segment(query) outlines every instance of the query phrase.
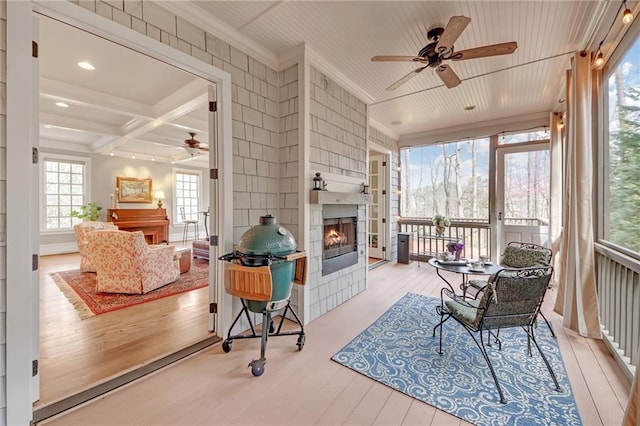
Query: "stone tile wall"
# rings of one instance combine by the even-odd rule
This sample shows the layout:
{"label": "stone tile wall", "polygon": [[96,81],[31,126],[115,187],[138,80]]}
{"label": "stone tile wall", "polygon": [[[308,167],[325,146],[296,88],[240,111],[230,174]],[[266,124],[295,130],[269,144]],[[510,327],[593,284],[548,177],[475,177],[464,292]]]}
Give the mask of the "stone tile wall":
{"label": "stone tile wall", "polygon": [[[366,131],[367,123],[367,105],[312,66],[310,72],[310,170],[356,178],[366,181],[367,157]],[[366,207],[362,204],[358,209],[358,252],[361,256],[357,264],[322,277],[322,250],[323,230],[322,205],[311,204],[309,218],[309,278],[308,282],[310,304],[309,320],[314,320],[366,289],[366,279],[367,263],[364,257],[366,245]]]}
{"label": "stone tile wall", "polygon": [[[298,190],[301,183],[299,172],[300,159],[299,154],[300,139],[299,132],[299,94],[298,63],[284,70],[278,72],[279,92],[279,117],[280,123],[279,127],[280,143],[279,153],[280,181],[280,194],[278,222],[290,230],[300,246],[302,242],[300,238],[299,221],[300,203]],[[303,291],[299,286],[294,285],[292,290],[291,303],[299,314],[303,315],[298,305],[299,293]]]}
{"label": "stone tile wall", "polygon": [[367,105],[312,66],[311,68],[310,97],[310,115],[311,119],[310,140],[310,167],[312,171],[327,172],[366,180],[367,165],[366,161],[367,149],[366,137],[367,119]]}

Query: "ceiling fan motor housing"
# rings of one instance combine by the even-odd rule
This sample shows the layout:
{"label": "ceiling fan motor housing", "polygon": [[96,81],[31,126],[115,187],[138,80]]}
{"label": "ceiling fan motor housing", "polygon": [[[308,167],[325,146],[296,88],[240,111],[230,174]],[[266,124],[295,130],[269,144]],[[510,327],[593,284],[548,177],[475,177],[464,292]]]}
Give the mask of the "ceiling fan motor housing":
{"label": "ceiling fan motor housing", "polygon": [[435,50],[438,41],[431,43],[422,48],[418,54],[419,57],[428,59],[428,67],[435,68],[441,64],[442,60],[441,55]]}

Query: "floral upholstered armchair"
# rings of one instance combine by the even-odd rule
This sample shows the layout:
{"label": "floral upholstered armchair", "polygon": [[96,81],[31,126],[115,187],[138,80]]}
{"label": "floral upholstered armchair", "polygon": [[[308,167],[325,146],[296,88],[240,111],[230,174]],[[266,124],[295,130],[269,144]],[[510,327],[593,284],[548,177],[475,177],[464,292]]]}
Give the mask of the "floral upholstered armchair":
{"label": "floral upholstered armchair", "polygon": [[83,272],[96,272],[95,266],[91,262],[87,247],[87,242],[86,235],[90,232],[102,229],[106,229],[117,230],[118,228],[115,224],[107,222],[93,221],[87,221],[74,225],[74,233],[79,251],[80,255],[80,270]]}
{"label": "floral upholstered armchair", "polygon": [[88,246],[92,263],[95,265],[97,274],[97,291],[101,292],[135,294],[143,294],[156,289],[177,280],[180,274],[179,262],[174,255],[174,247],[169,245],[149,246],[146,241],[144,235],[141,231],[132,232],[113,230],[98,230],[87,234]]}

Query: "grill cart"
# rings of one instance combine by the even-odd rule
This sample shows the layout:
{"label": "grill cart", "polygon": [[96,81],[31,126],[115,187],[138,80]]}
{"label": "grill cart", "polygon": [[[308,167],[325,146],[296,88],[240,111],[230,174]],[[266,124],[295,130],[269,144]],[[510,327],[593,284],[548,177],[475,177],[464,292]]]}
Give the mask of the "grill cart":
{"label": "grill cart", "polygon": [[[297,251],[297,245],[291,233],[285,228],[276,224],[276,219],[270,215],[260,217],[259,224],[251,228],[242,235],[235,251],[224,255],[218,258],[224,262],[224,279],[226,292],[241,299],[242,309],[235,318],[222,345],[223,351],[227,353],[232,349],[233,339],[261,338],[261,349],[260,358],[250,361],[253,376],[259,376],[263,374],[266,361],[265,353],[268,337],[277,336],[298,335],[297,344],[299,351],[304,347],[305,339],[304,326],[290,302],[292,284],[304,285],[306,280],[306,254],[302,251]],[[231,335],[231,332],[243,314],[248,321],[252,333]],[[296,331],[282,331],[285,318],[290,311],[300,329]],[[262,314],[262,329],[260,334],[257,333],[249,312]],[[283,310],[276,330],[274,326],[273,314]]]}

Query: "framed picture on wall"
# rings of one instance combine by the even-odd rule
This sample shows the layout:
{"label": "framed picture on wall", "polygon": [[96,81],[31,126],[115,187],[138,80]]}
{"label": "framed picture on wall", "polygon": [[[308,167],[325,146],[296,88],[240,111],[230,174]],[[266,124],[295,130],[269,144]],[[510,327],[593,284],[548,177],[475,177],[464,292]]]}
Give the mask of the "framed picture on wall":
{"label": "framed picture on wall", "polygon": [[117,177],[117,181],[116,185],[118,202],[123,203],[152,203],[152,178],[147,178],[141,179],[129,177]]}

